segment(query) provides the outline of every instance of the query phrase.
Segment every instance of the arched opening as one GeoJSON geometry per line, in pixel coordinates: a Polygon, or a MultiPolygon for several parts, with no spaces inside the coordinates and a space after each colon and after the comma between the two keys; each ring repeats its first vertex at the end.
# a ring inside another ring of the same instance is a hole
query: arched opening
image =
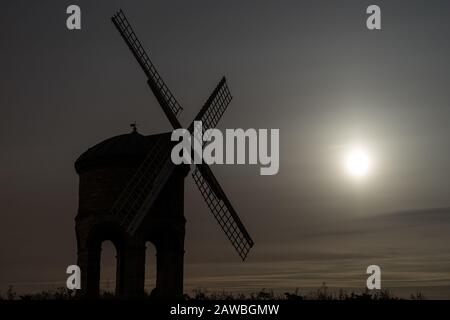
{"type": "Polygon", "coordinates": [[[156,256],[157,251],[154,245],[149,240],[144,244],[146,245],[145,268],[145,278],[144,289],[146,295],[150,295],[152,291],[156,286],[157,265],[156,256]]]}
{"type": "Polygon", "coordinates": [[[100,269],[100,277],[99,290],[100,296],[104,297],[108,297],[116,295],[117,269],[117,260],[118,252],[112,241],[107,240],[102,242],[101,246],[100,269]]]}

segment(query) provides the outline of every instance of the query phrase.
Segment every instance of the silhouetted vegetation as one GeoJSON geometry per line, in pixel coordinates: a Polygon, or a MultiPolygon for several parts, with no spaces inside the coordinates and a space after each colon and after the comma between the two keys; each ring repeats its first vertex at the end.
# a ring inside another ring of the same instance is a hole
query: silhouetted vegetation
{"type": "Polygon", "coordinates": [[[75,292],[66,288],[61,287],[54,290],[45,290],[38,293],[26,294],[17,294],[11,285],[7,290],[4,298],[0,294],[0,300],[69,300],[75,298],[75,292]]]}
{"type": "MultiPolygon", "coordinates": [[[[396,296],[389,290],[380,290],[370,291],[366,289],[361,292],[352,291],[348,292],[342,289],[338,290],[337,292],[329,290],[329,289],[324,282],[321,287],[308,293],[302,294],[298,288],[294,292],[276,293],[272,290],[263,289],[258,292],[247,294],[234,294],[226,291],[220,292],[214,292],[210,293],[206,290],[199,289],[193,290],[193,295],[185,295],[185,300],[295,300],[299,301],[306,300],[353,300],[358,301],[375,300],[379,301],[390,300],[403,300],[396,296]]],[[[419,292],[415,294],[411,294],[410,299],[415,300],[422,300],[426,298],[419,292]]]]}
{"type": "MultiPolygon", "coordinates": [[[[184,300],[278,300],[295,300],[299,301],[306,300],[335,300],[346,301],[350,300],[357,301],[365,301],[372,300],[376,301],[397,300],[404,300],[392,294],[390,290],[380,290],[370,291],[366,289],[360,292],[353,291],[349,292],[342,289],[335,291],[330,290],[324,282],[321,287],[303,295],[298,288],[292,292],[276,293],[272,290],[263,289],[260,291],[247,294],[241,293],[234,294],[234,293],[225,291],[217,292],[210,292],[204,289],[194,289],[191,294],[184,294],[184,300]]],[[[76,299],[75,292],[66,288],[58,288],[54,290],[48,290],[37,293],[20,295],[15,292],[12,286],[9,286],[4,296],[0,294],[0,300],[69,300],[76,299]]],[[[112,292],[103,291],[99,298],[106,300],[115,299],[116,297],[112,292]]],[[[410,300],[423,300],[426,298],[420,291],[410,295],[410,300]]],[[[149,294],[145,294],[147,299],[151,299],[149,294]]]]}

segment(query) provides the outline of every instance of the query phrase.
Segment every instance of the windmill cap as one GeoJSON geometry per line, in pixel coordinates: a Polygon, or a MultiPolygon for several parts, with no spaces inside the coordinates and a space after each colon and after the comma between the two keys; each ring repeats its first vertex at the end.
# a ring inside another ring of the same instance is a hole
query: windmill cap
{"type": "Polygon", "coordinates": [[[162,136],[166,135],[169,141],[171,137],[171,132],[145,136],[133,130],[133,132],[116,136],[103,141],[90,148],[82,154],[78,158],[75,162],[75,169],[78,174],[92,169],[114,165],[133,166],[139,165],[143,160],[150,150],[158,141],[162,136]]]}

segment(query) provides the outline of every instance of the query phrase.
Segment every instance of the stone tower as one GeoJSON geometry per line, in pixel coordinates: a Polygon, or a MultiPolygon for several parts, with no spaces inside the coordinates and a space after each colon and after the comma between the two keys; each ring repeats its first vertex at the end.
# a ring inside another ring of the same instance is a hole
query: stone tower
{"type": "MultiPolygon", "coordinates": [[[[81,296],[96,297],[99,293],[101,246],[103,241],[109,240],[114,244],[117,254],[116,287],[116,295],[128,297],[142,296],[144,292],[145,268],[145,244],[148,240],[155,246],[157,254],[157,266],[156,287],[151,294],[160,297],[172,298],[181,296],[183,292],[183,269],[185,226],[184,207],[184,179],[188,171],[182,167],[177,168],[153,205],[142,224],[133,236],[129,236],[110,213],[111,206],[152,147],[162,135],[143,136],[134,129],[131,133],[117,136],[106,140],[88,149],[75,161],[75,169],[79,176],[79,206],[76,218],[76,232],[78,252],[78,265],[81,269],[81,296]]],[[[170,140],[170,132],[164,135],[170,140]]]]}

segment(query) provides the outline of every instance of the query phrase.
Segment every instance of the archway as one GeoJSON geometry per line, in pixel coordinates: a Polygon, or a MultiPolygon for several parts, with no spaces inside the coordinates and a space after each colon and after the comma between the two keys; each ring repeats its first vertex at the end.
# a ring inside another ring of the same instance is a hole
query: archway
{"type": "Polygon", "coordinates": [[[147,241],[145,244],[146,248],[145,257],[145,276],[144,289],[146,295],[150,295],[152,291],[156,286],[157,268],[157,255],[156,257],[157,252],[156,248],[151,241],[147,241]]]}
{"type": "Polygon", "coordinates": [[[100,275],[99,292],[100,296],[104,297],[108,297],[115,296],[117,293],[116,289],[118,270],[118,252],[115,246],[112,241],[106,240],[101,243],[100,270],[100,275]]]}

